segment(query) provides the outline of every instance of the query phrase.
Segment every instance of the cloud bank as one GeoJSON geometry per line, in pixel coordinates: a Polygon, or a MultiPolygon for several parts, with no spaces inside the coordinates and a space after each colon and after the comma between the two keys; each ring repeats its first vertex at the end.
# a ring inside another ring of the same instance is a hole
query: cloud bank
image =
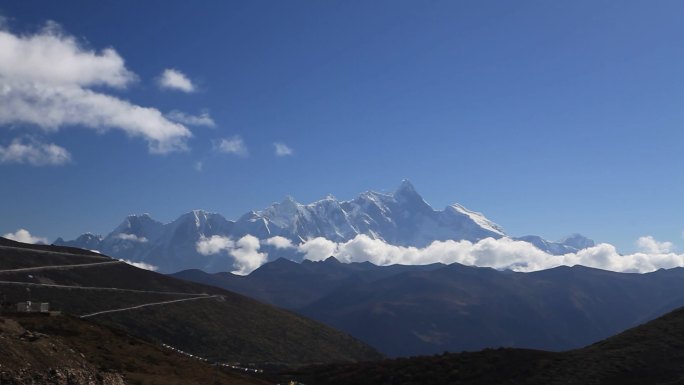
{"type": "Polygon", "coordinates": [[[158,80],[158,84],[160,88],[165,89],[176,90],[188,93],[195,92],[195,86],[187,76],[180,71],[173,69],[166,69],[160,76],[158,80]]]}
{"type": "MultiPolygon", "coordinates": [[[[324,238],[314,238],[297,245],[285,238],[277,236],[261,241],[262,244],[273,246],[277,249],[289,249],[297,251],[305,259],[320,261],[332,256],[346,263],[367,261],[377,265],[403,264],[408,265],[422,265],[436,263],[452,264],[457,263],[467,265],[527,272],[542,270],[564,265],[569,266],[579,265],[619,272],[646,273],[662,268],[670,268],[684,266],[684,254],[678,254],[672,251],[672,244],[668,242],[658,242],[650,236],[642,237],[637,241],[646,250],[626,255],[620,254],[613,245],[603,244],[564,255],[551,255],[524,241],[517,241],[510,238],[487,238],[474,243],[467,241],[436,241],[424,248],[391,245],[381,240],[373,239],[366,235],[359,235],[350,241],[338,243],[324,238]]],[[[197,251],[204,255],[216,254],[222,251],[226,251],[235,258],[238,274],[247,274],[260,266],[267,261],[268,254],[259,252],[259,242],[254,236],[249,235],[234,243],[230,238],[221,236],[201,239],[197,244],[197,251]],[[234,253],[238,248],[244,249],[240,252],[234,253]]]]}
{"type": "Polygon", "coordinates": [[[106,93],[106,88],[124,89],[137,80],[136,75],[125,67],[123,58],[111,47],[98,52],[84,48],[74,38],[63,33],[55,23],[48,23],[43,29],[33,34],[19,35],[0,28],[0,125],[12,125],[25,124],[37,126],[48,132],[57,130],[65,126],[81,126],[101,132],[111,129],[118,129],[130,136],[145,139],[152,153],[162,153],[186,149],[185,142],[192,134],[184,125],[168,120],[158,109],[139,106],[106,93]]]}
{"type": "Polygon", "coordinates": [[[7,164],[15,163],[16,164],[27,164],[35,166],[57,166],[66,164],[71,162],[71,155],[69,151],[64,148],[52,143],[44,143],[36,140],[15,138],[8,146],[0,146],[0,163],[7,164]]]}
{"type": "Polygon", "coordinates": [[[378,265],[402,264],[459,263],[468,265],[527,272],[547,269],[563,265],[571,266],[580,265],[620,272],[648,272],[663,268],[671,268],[684,265],[684,254],[677,254],[671,251],[672,244],[668,242],[657,242],[651,237],[643,237],[638,241],[648,250],[622,256],[612,244],[599,244],[593,247],[564,255],[552,255],[539,250],[530,243],[504,238],[499,239],[487,238],[475,243],[467,241],[436,241],[424,248],[407,247],[390,245],[380,240],[372,239],[365,235],[360,235],[347,242],[337,243],[321,238],[312,239],[298,246],[298,250],[303,253],[305,258],[312,260],[322,260],[332,255],[344,262],[361,262],[368,261],[378,265]]]}
{"type": "Polygon", "coordinates": [[[7,233],[3,235],[3,237],[12,240],[19,242],[33,244],[48,244],[47,238],[34,236],[26,229],[19,229],[13,233],[7,233]]]}
{"type": "Polygon", "coordinates": [[[653,254],[661,254],[670,253],[674,245],[670,242],[659,242],[655,240],[652,236],[646,236],[640,237],[637,241],[637,245],[642,252],[653,254]]]}

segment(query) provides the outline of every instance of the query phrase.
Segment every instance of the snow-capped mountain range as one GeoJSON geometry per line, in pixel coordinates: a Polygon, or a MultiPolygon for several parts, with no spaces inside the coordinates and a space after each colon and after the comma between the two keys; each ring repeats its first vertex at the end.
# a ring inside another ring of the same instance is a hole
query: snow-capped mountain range
{"type": "MultiPolygon", "coordinates": [[[[104,237],[87,233],[70,242],[59,238],[53,243],[100,251],[105,254],[134,262],[144,262],[158,267],[160,272],[173,272],[196,267],[211,272],[229,270],[230,258],[224,255],[204,255],[197,251],[197,241],[219,235],[236,240],[247,235],[263,240],[278,236],[286,238],[296,245],[319,236],[334,242],[346,242],[362,234],[394,245],[424,247],[435,241],[464,240],[475,242],[488,237],[497,239],[507,236],[502,228],[479,213],[469,210],[458,204],[453,204],[440,211],[434,209],[417,193],[410,181],[404,180],[394,193],[388,194],[368,191],[349,201],[339,201],[331,196],[307,205],[298,203],[290,197],[261,211],[251,211],[234,221],[227,220],[220,214],[197,210],[181,215],[178,219],[165,224],[155,220],[147,214],[129,216],[109,234],[104,237]]],[[[551,242],[536,236],[527,236],[514,239],[528,242],[551,254],[564,254],[593,246],[594,242],[580,235],[574,235],[558,242],[551,242]]],[[[271,260],[284,256],[297,259],[296,252],[263,245],[271,260]]]]}

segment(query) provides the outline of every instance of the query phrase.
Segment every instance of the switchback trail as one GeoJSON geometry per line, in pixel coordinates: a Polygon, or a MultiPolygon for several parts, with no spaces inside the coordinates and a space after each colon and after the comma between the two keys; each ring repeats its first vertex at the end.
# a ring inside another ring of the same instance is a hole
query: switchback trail
{"type": "Polygon", "coordinates": [[[86,318],[103,314],[125,311],[138,309],[151,306],[164,305],[173,303],[203,299],[215,298],[222,297],[218,295],[206,295],[204,296],[182,299],[167,301],[160,302],[150,303],[124,308],[114,309],[110,310],[106,310],[80,316],[80,318],[86,318]]]}
{"type": "Polygon", "coordinates": [[[117,264],[126,263],[118,260],[107,260],[109,261],[90,263],[82,264],[60,265],[53,265],[32,267],[20,268],[12,269],[0,270],[0,274],[3,273],[29,272],[33,271],[50,270],[62,270],[76,268],[80,268],[97,266],[104,265],[117,264]]]}
{"type": "Polygon", "coordinates": [[[87,254],[73,253],[62,251],[43,250],[39,249],[19,247],[3,245],[0,245],[0,250],[7,249],[27,253],[53,254],[59,255],[72,256],[83,257],[97,259],[111,259],[107,256],[103,255],[95,255],[87,254]]]}
{"type": "Polygon", "coordinates": [[[180,295],[184,295],[196,297],[205,297],[209,295],[205,293],[194,293],[178,292],[158,291],[146,290],[130,289],[107,287],[77,286],[53,284],[47,284],[27,282],[5,281],[0,281],[0,285],[14,285],[36,287],[43,287],[63,289],[91,290],[112,291],[157,294],[180,295]]]}

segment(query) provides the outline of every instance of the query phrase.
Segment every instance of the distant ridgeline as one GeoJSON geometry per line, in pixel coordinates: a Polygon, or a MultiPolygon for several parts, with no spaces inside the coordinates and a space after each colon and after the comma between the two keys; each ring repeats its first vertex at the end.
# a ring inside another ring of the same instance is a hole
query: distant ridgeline
{"type": "Polygon", "coordinates": [[[564,266],[530,273],[521,273],[453,264],[375,266],[369,262],[344,264],[330,258],[319,262],[305,261],[298,263],[283,258],[266,264],[245,277],[228,273],[211,274],[198,270],[178,272],[175,277],[220,287],[252,297],[264,302],[290,309],[344,331],[390,356],[410,356],[505,346],[553,350],[579,348],[661,315],[684,304],[684,267],[643,274],[619,273],[579,266],[571,267],[564,266]]]}
{"type": "MultiPolygon", "coordinates": [[[[339,201],[330,196],[308,205],[299,204],[290,197],[261,211],[251,211],[235,221],[228,220],[219,214],[196,210],[181,216],[174,221],[166,224],[156,221],[146,214],[129,216],[115,229],[104,237],[87,233],[70,242],[59,238],[54,244],[99,251],[104,254],[135,262],[142,262],[157,267],[158,271],[168,273],[195,268],[210,272],[227,271],[233,264],[234,258],[225,253],[206,255],[199,252],[196,245],[199,240],[216,236],[228,237],[234,241],[249,234],[262,241],[278,236],[285,238],[295,245],[319,237],[335,242],[346,242],[361,234],[384,241],[391,245],[425,247],[434,241],[463,240],[474,242],[490,237],[498,239],[506,236],[502,228],[479,213],[471,211],[458,204],[451,205],[440,211],[433,209],[416,191],[409,181],[403,181],[394,193],[386,194],[368,191],[349,201],[339,201]]],[[[536,236],[527,236],[515,239],[532,243],[535,247],[552,254],[565,254],[593,246],[594,242],[578,234],[558,242],[551,242],[536,236]]],[[[300,261],[303,255],[292,248],[281,248],[263,241],[260,251],[268,254],[269,261],[284,257],[300,261]]]]}

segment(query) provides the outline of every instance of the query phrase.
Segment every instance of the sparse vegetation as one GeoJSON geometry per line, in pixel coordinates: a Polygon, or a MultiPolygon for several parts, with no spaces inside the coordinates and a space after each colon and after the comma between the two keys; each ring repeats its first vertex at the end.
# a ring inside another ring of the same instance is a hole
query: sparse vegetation
{"type": "Polygon", "coordinates": [[[199,384],[246,385],[268,384],[263,381],[226,370],[220,369],[149,343],[120,331],[108,329],[96,323],[65,316],[52,316],[30,315],[18,317],[0,317],[0,349],[3,353],[0,370],[13,379],[11,384],[31,384],[42,385],[57,383],[55,377],[66,376],[73,378],[69,384],[80,385],[91,384],[92,379],[100,379],[98,383],[107,384],[174,385],[199,384]],[[21,336],[27,333],[38,335],[37,339],[29,341],[21,336]]]}

